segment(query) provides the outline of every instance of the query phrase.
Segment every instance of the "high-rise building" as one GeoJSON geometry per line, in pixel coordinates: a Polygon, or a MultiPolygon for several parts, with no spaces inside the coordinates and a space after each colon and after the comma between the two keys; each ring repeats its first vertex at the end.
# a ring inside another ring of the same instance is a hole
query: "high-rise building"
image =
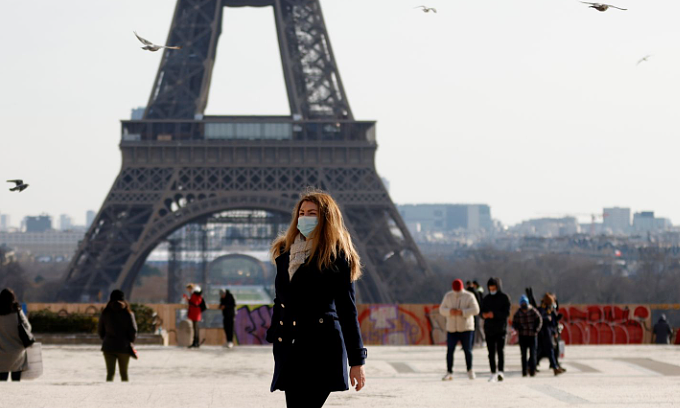
{"type": "Polygon", "coordinates": [[[131,111],[131,120],[139,120],[143,119],[144,112],[146,108],[144,107],[139,107],[137,108],[132,108],[131,111]]]}
{"type": "Polygon", "coordinates": [[[491,218],[490,206],[481,204],[412,204],[397,206],[405,222],[412,231],[425,232],[447,232],[459,230],[463,230],[467,232],[474,232],[483,230],[490,231],[493,227],[493,222],[491,218]]]}
{"type": "Polygon", "coordinates": [[[25,232],[44,232],[52,229],[52,220],[50,216],[46,215],[42,215],[38,216],[28,216],[24,218],[25,228],[25,232]]]}
{"type": "Polygon", "coordinates": [[[603,227],[615,234],[626,234],[630,232],[631,228],[631,212],[630,208],[611,207],[613,208],[604,208],[603,213],[603,227]]]}
{"type": "Polygon", "coordinates": [[[91,210],[88,210],[86,213],[86,228],[89,228],[94,221],[96,215],[95,211],[91,210]]]}
{"type": "Polygon", "coordinates": [[[68,215],[64,214],[60,214],[60,229],[61,231],[65,231],[71,229],[73,225],[72,218],[68,215]]]}
{"type": "Polygon", "coordinates": [[[0,231],[8,231],[10,227],[10,215],[8,214],[0,214],[0,231]]]}

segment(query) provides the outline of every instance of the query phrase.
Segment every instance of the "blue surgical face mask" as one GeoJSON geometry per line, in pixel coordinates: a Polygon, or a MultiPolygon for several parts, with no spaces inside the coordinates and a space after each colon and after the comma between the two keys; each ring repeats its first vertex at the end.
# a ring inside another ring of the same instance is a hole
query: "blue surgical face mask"
{"type": "Polygon", "coordinates": [[[318,224],[318,220],[316,216],[299,216],[297,226],[298,230],[307,238],[308,238],[318,224]]]}
{"type": "Polygon", "coordinates": [[[494,295],[498,292],[496,291],[491,291],[489,293],[492,295],[494,295]]]}

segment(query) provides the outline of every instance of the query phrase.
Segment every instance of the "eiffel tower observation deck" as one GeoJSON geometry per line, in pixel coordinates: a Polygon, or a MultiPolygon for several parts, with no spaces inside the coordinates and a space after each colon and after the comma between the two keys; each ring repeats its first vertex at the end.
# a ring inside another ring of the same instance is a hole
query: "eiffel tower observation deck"
{"type": "MultiPolygon", "coordinates": [[[[92,301],[114,288],[132,291],[136,277],[151,251],[182,227],[224,211],[247,210],[262,211],[278,219],[289,217],[300,192],[309,186],[329,191],[340,205],[348,228],[362,258],[364,276],[358,283],[359,299],[364,302],[378,303],[418,301],[411,288],[432,274],[407,229],[375,169],[376,122],[354,120],[334,57],[318,0],[177,0],[167,43],[181,45],[181,50],[164,50],[143,119],[122,121],[121,140],[122,168],[92,225],[71,261],[59,298],[68,301],[92,301]],[[204,116],[223,18],[229,7],[273,7],[284,77],[291,116],[204,116]]],[[[169,275],[168,302],[177,297],[177,276],[169,275]]]]}

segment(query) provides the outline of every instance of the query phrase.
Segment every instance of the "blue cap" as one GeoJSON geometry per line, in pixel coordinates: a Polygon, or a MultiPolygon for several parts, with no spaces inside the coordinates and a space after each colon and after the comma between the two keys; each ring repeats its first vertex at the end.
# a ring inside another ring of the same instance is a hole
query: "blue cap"
{"type": "Polygon", "coordinates": [[[519,300],[519,304],[529,304],[529,300],[527,296],[526,295],[522,295],[519,300]]]}

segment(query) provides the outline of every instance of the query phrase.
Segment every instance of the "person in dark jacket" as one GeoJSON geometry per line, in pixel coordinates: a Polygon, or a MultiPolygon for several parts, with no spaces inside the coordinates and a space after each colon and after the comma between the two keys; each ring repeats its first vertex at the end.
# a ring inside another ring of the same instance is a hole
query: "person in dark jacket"
{"type": "Polygon", "coordinates": [[[223,318],[223,329],[224,327],[227,342],[226,345],[227,348],[233,348],[234,345],[233,340],[234,329],[235,311],[236,303],[234,297],[229,290],[220,289],[220,309],[222,310],[223,318]]]}
{"type": "Polygon", "coordinates": [[[481,315],[484,320],[484,329],[488,353],[491,375],[489,381],[504,381],[504,348],[506,339],[508,319],[510,315],[511,305],[510,297],[502,291],[501,282],[500,278],[493,277],[488,280],[487,285],[489,292],[482,300],[481,311],[481,315]],[[496,352],[498,355],[498,366],[496,363],[496,352]]]}
{"type": "Polygon", "coordinates": [[[527,377],[527,371],[530,376],[535,376],[536,370],[536,361],[537,335],[541,328],[542,324],[542,319],[540,314],[533,306],[529,304],[529,298],[525,295],[520,296],[520,309],[514,314],[512,326],[518,332],[519,338],[519,342],[521,353],[522,373],[523,377],[527,377]],[[527,351],[529,354],[529,359],[527,362],[527,351]]]}
{"type": "Polygon", "coordinates": [[[550,293],[546,293],[542,299],[540,307],[537,309],[541,315],[542,323],[541,329],[538,335],[538,343],[537,360],[540,360],[540,356],[545,355],[548,359],[555,376],[559,375],[565,372],[558,364],[555,355],[553,341],[557,335],[557,320],[554,310],[555,304],[555,299],[550,293]]]}
{"type": "Polygon", "coordinates": [[[331,392],[348,390],[350,382],[358,392],[366,385],[364,367],[367,351],[363,346],[357,313],[354,282],[361,276],[360,260],[342,220],[342,215],[337,205],[330,195],[314,190],[303,194],[295,207],[291,223],[286,233],[275,240],[272,246],[272,254],[277,270],[275,281],[276,293],[271,324],[266,337],[267,341],[272,342],[275,365],[270,391],[281,390],[285,392],[287,407],[322,407],[331,392]]]}
{"type": "Polygon", "coordinates": [[[18,327],[20,323],[23,326],[27,333],[31,333],[31,326],[23,312],[13,291],[8,288],[4,288],[0,293],[0,381],[6,381],[11,377],[12,382],[17,382],[21,380],[22,371],[25,371],[27,367],[27,353],[23,342],[19,334],[18,327]]]}
{"type": "Polygon", "coordinates": [[[196,348],[200,347],[199,337],[200,339],[200,329],[199,324],[202,318],[202,305],[204,305],[204,300],[202,296],[202,292],[200,287],[193,284],[189,284],[185,287],[190,294],[190,297],[183,293],[183,298],[187,301],[188,305],[187,317],[192,322],[193,330],[193,343],[187,347],[189,348],[196,348]]]}
{"type": "Polygon", "coordinates": [[[98,325],[98,333],[103,342],[101,350],[104,355],[107,371],[106,382],[112,382],[115,376],[116,362],[118,363],[121,379],[124,383],[128,381],[128,368],[129,360],[132,355],[133,346],[137,333],[137,326],[134,314],[131,309],[129,304],[124,298],[124,293],[120,290],[113,290],[110,296],[110,300],[101,315],[98,325]]]}
{"type": "Polygon", "coordinates": [[[672,336],[673,332],[670,326],[667,322],[666,315],[662,314],[659,319],[659,320],[655,325],[653,329],[653,337],[655,337],[655,344],[670,344],[670,340],[672,336]]]}

